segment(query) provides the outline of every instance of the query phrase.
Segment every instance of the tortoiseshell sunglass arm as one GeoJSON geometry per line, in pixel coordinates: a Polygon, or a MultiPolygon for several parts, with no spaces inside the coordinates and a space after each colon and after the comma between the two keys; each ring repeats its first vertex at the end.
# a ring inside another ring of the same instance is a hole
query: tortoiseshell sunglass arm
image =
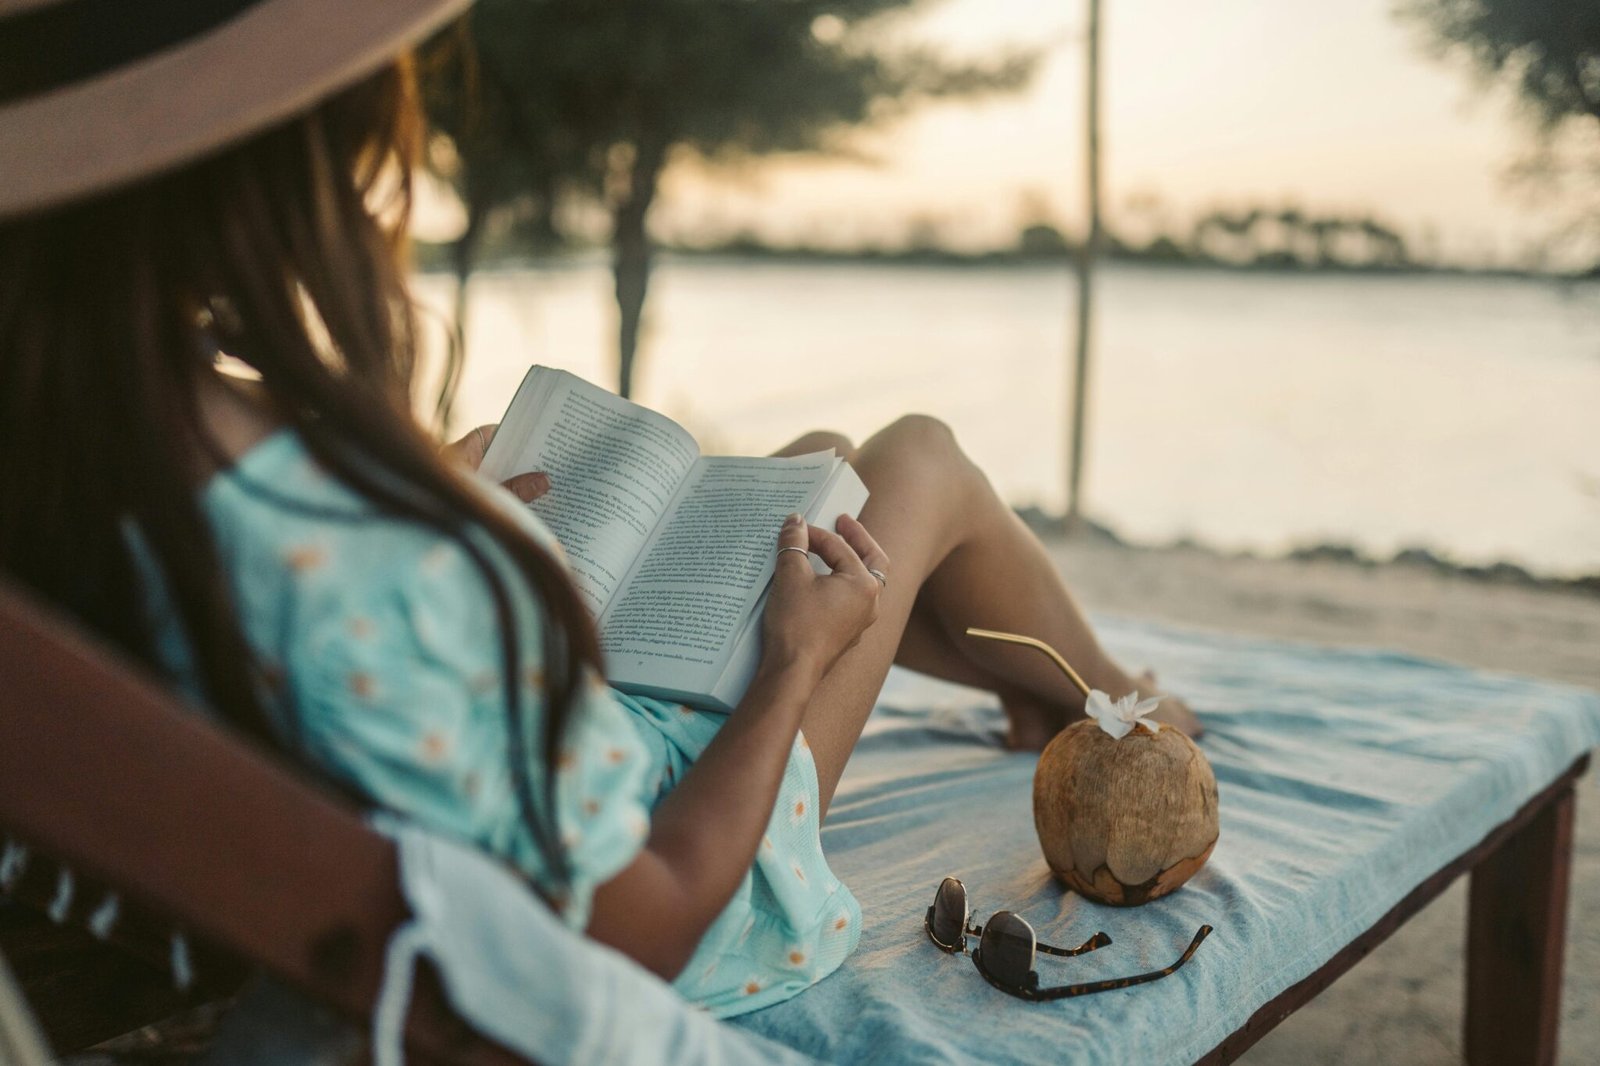
{"type": "MultiPolygon", "coordinates": [[[[1102,931],[1096,933],[1081,945],[1075,948],[1065,949],[1042,944],[1035,945],[1037,951],[1060,957],[1074,957],[1091,952],[1109,945],[1113,942],[1107,934],[1102,931]]],[[[947,945],[937,939],[932,930],[934,907],[929,906],[925,914],[924,924],[926,933],[935,946],[950,954],[968,954],[964,945],[947,945]]],[[[983,926],[969,926],[964,929],[964,934],[981,938],[983,926]]]]}
{"type": "MultiPolygon", "coordinates": [[[[1036,951],[1059,957],[1076,957],[1110,945],[1112,941],[1110,937],[1102,931],[1095,934],[1088,940],[1078,947],[1069,949],[1058,948],[1040,943],[1035,944],[1036,951]]],[[[973,935],[981,935],[981,929],[973,935]]]]}
{"type": "Polygon", "coordinates": [[[997,981],[984,966],[978,952],[973,955],[977,969],[991,985],[1017,997],[1032,1001],[1047,1001],[1070,998],[1102,992],[1122,989],[1154,981],[1174,973],[1193,957],[1200,945],[1214,929],[1209,925],[1202,925],[1182,955],[1171,965],[1162,969],[1134,976],[1045,989],[1012,986],[997,981]]]}

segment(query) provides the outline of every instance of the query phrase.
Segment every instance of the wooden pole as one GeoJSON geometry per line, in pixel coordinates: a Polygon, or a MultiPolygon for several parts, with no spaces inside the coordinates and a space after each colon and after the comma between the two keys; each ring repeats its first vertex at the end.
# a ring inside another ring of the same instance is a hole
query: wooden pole
{"type": "Polygon", "coordinates": [[[1088,0],[1088,26],[1086,34],[1086,133],[1087,231],[1078,256],[1076,337],[1070,434],[1067,521],[1070,529],[1080,523],[1082,507],[1081,489],[1086,433],[1088,380],[1092,315],[1092,274],[1102,237],[1100,202],[1101,170],[1100,143],[1100,70],[1101,0],[1088,0]]]}

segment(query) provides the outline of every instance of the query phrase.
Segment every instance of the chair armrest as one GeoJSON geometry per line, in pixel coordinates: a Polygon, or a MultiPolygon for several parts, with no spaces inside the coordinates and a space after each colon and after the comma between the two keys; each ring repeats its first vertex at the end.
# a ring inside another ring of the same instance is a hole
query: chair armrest
{"type": "MultiPolygon", "coordinates": [[[[132,900],[263,969],[354,1020],[369,1019],[379,994],[387,938],[409,914],[398,885],[396,848],[342,804],[180,702],[159,684],[7,584],[0,586],[0,827],[73,867],[120,889],[132,900]]],[[[438,1061],[520,1062],[514,1055],[463,1034],[435,995],[419,995],[407,1029],[408,1044],[438,1061]]]]}

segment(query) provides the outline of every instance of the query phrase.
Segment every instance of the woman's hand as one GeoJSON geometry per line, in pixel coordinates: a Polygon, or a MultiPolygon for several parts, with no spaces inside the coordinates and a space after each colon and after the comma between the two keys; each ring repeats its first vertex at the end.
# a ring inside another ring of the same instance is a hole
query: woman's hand
{"type": "Polygon", "coordinates": [[[855,645],[877,617],[878,597],[886,583],[870,571],[882,574],[888,570],[888,556],[860,522],[844,514],[838,518],[838,533],[806,524],[799,515],[791,515],[780,532],[773,588],[763,619],[764,655],[770,664],[800,663],[813,667],[819,677],[827,672],[842,654],[855,645]],[[814,573],[807,552],[818,554],[833,572],[824,576],[814,573]]]}
{"type": "MultiPolygon", "coordinates": [[[[486,424],[476,428],[458,441],[445,445],[442,450],[446,456],[474,470],[478,469],[498,428],[496,424],[486,424]]],[[[544,472],[530,472],[515,476],[501,484],[526,503],[530,503],[550,490],[550,479],[544,472]]]]}
{"type": "Polygon", "coordinates": [[[837,533],[809,526],[793,515],[779,533],[779,546],[799,549],[779,553],[772,591],[763,618],[763,665],[736,708],[676,786],[654,807],[647,843],[630,864],[596,891],[588,935],[625,953],[668,980],[679,974],[747,874],[772,814],[795,740],[817,681],[875,620],[883,583],[868,570],[886,571],[887,555],[859,522],[841,515],[837,533]],[[815,552],[834,570],[831,574],[817,575],[805,552],[815,552]]]}

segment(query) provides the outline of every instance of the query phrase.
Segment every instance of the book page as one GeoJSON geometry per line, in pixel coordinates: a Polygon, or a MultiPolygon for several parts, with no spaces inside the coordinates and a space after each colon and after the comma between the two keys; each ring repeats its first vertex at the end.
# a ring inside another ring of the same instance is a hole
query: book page
{"type": "MultiPolygon", "coordinates": [[[[760,615],[770,594],[770,585],[763,592],[739,633],[732,652],[719,678],[710,690],[707,705],[731,710],[750,686],[760,662],[761,650],[760,615]]],[[[842,514],[859,517],[869,497],[869,491],[849,463],[840,461],[806,513],[806,519],[812,525],[836,530],[838,517],[842,514]]],[[[828,566],[814,553],[810,558],[814,571],[820,574],[828,573],[828,566]]]]}
{"type": "Polygon", "coordinates": [[[772,575],[776,537],[787,514],[806,511],[840,461],[828,453],[789,459],[707,457],[696,465],[617,599],[601,619],[602,641],[613,683],[644,682],[656,687],[706,692],[772,575]]]}
{"type": "Polygon", "coordinates": [[[520,390],[483,463],[483,474],[500,480],[527,471],[544,471],[550,476],[551,490],[529,505],[562,544],[582,596],[597,618],[603,613],[697,457],[698,447],[688,433],[670,420],[564,372],[534,368],[535,389],[520,390]],[[539,407],[532,415],[517,408],[525,390],[539,407]],[[501,434],[521,431],[520,442],[507,438],[503,449],[501,434]]]}

